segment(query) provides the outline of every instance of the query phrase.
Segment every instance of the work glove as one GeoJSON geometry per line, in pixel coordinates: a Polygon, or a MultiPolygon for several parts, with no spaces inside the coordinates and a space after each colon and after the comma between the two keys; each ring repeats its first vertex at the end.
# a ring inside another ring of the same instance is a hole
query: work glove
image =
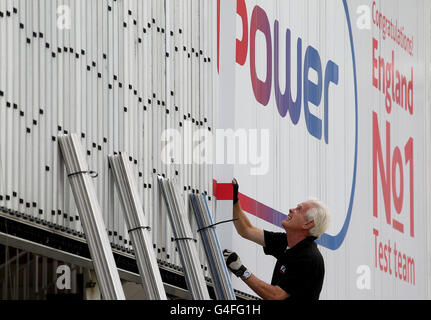
{"type": "Polygon", "coordinates": [[[224,258],[227,266],[232,273],[234,273],[237,277],[241,277],[247,269],[242,263],[238,255],[234,252],[227,249],[226,248],[223,252],[224,258]]]}
{"type": "Polygon", "coordinates": [[[233,204],[236,204],[237,203],[239,199],[238,198],[239,184],[238,184],[236,179],[235,178],[232,180],[233,186],[233,204]]]}

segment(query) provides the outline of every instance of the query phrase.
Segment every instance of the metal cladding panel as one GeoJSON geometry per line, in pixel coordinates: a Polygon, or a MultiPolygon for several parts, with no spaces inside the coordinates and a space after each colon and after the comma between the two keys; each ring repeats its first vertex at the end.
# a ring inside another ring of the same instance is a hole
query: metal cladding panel
{"type": "MultiPolygon", "coordinates": [[[[268,230],[283,231],[281,222],[293,207],[313,196],[324,202],[331,212],[331,226],[317,241],[325,260],[326,271],[321,299],[429,299],[429,202],[430,198],[429,185],[429,102],[425,89],[425,73],[429,75],[429,7],[422,1],[317,1],[258,1],[238,0],[236,67],[235,72],[235,128],[241,150],[237,156],[234,174],[240,184],[240,200],[252,223],[268,230]],[[246,155],[242,165],[240,155],[246,155]]],[[[270,282],[275,260],[265,255],[260,247],[240,238],[233,229],[233,248],[241,257],[245,265],[264,281],[270,282]]],[[[241,280],[233,279],[234,287],[247,292],[251,292],[241,280]]]]}
{"type": "MultiPolygon", "coordinates": [[[[185,135],[185,128],[191,127],[208,131],[212,129],[213,91],[213,39],[214,3],[208,0],[165,1],[153,0],[90,0],[42,1],[0,0],[0,204],[2,215],[36,224],[42,228],[83,237],[83,231],[60,153],[57,137],[62,134],[78,133],[85,151],[90,169],[98,173],[94,183],[109,238],[114,248],[127,253],[133,252],[113,178],[108,166],[108,155],[127,152],[151,228],[154,247],[158,259],[180,267],[180,261],[172,237],[171,229],[158,192],[157,174],[177,178],[183,191],[212,193],[211,164],[186,164],[185,157],[193,155],[194,149],[184,147],[190,145],[193,137],[185,135]],[[181,137],[174,141],[170,140],[169,129],[181,137]],[[180,153],[169,152],[176,146],[180,153]]],[[[203,249],[199,249],[203,269],[208,275],[203,249]]]]}

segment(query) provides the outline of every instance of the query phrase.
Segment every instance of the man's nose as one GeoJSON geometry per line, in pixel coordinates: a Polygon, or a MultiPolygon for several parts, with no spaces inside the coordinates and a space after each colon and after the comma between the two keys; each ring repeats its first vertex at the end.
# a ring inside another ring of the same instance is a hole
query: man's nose
{"type": "Polygon", "coordinates": [[[289,209],[289,213],[292,213],[293,211],[293,209],[289,209]]]}

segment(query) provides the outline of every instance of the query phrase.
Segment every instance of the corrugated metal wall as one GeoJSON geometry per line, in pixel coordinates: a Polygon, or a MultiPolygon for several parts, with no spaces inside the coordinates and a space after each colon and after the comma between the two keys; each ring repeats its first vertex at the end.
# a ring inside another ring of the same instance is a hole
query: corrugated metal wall
{"type": "MultiPolygon", "coordinates": [[[[152,227],[154,247],[158,258],[176,265],[180,263],[171,235],[166,213],[162,211],[156,180],[158,174],[176,178],[184,189],[212,194],[212,173],[210,165],[165,164],[179,159],[161,160],[163,146],[161,139],[163,129],[174,128],[183,135],[186,121],[192,122],[194,127],[211,131],[213,124],[213,52],[214,1],[206,0],[143,0],[0,0],[0,200],[1,214],[16,219],[24,219],[41,227],[83,237],[80,220],[67,179],[57,140],[60,134],[79,133],[87,154],[90,168],[99,174],[94,181],[110,239],[115,248],[128,252],[132,250],[112,178],[109,172],[107,155],[127,151],[133,166],[143,202],[152,227]]],[[[201,262],[205,258],[201,249],[201,262]]]]}

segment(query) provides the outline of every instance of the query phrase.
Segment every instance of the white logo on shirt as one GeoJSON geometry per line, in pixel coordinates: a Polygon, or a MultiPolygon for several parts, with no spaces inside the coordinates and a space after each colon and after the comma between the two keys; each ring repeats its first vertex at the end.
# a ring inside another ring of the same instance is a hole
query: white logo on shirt
{"type": "Polygon", "coordinates": [[[283,273],[284,274],[286,270],[286,268],[283,264],[280,268],[280,273],[283,273]]]}

